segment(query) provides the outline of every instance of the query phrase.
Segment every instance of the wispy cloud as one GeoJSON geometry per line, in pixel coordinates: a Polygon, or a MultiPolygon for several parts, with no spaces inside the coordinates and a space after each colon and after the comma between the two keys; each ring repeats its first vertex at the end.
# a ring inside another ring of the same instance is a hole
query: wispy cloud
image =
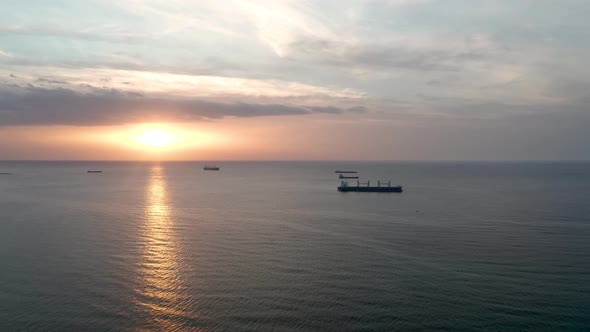
{"type": "MultiPolygon", "coordinates": [[[[318,97],[352,99],[359,99],[364,97],[363,93],[349,89],[337,89],[293,82],[274,80],[261,80],[218,76],[178,74],[162,72],[97,68],[52,68],[51,74],[43,77],[35,77],[37,72],[47,72],[47,67],[28,67],[26,71],[21,71],[20,78],[20,83],[24,85],[45,83],[58,84],[71,84],[83,88],[89,86],[101,88],[108,88],[132,90],[136,92],[155,94],[160,96],[181,97],[237,98],[241,97],[266,98],[291,98],[318,97]]],[[[4,75],[10,75],[7,70],[4,75]]]]}
{"type": "Polygon", "coordinates": [[[436,42],[425,46],[398,40],[379,43],[341,43],[332,40],[312,39],[301,39],[294,42],[289,45],[294,57],[300,56],[311,57],[311,61],[317,61],[323,64],[338,66],[346,68],[357,67],[371,68],[379,70],[388,68],[433,71],[457,71],[462,69],[470,63],[488,59],[498,52],[498,48],[491,46],[491,42],[482,42],[483,37],[464,36],[463,38],[445,39],[445,43],[436,42]]]}
{"type": "Polygon", "coordinates": [[[103,41],[123,43],[136,43],[145,42],[150,39],[150,35],[146,34],[133,33],[129,32],[115,31],[107,27],[99,28],[85,28],[78,30],[72,30],[71,27],[54,24],[36,25],[0,25],[0,36],[14,36],[18,35],[27,36],[54,37],[95,41],[103,41]]]}
{"type": "Polygon", "coordinates": [[[14,56],[11,53],[0,50],[0,57],[11,58],[14,56]]]}

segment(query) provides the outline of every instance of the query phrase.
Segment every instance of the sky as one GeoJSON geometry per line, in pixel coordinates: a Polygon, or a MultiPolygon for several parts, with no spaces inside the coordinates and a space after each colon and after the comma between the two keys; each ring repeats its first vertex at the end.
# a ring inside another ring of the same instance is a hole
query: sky
{"type": "Polygon", "coordinates": [[[57,160],[450,160],[590,160],[590,13],[590,2],[583,0],[342,0],[195,1],[159,0],[11,1],[0,1],[0,135],[0,159],[57,160]]]}

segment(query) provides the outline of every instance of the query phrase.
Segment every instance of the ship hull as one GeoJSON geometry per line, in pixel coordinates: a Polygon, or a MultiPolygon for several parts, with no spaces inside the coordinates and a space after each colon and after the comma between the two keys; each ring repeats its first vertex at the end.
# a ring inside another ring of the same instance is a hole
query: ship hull
{"type": "Polygon", "coordinates": [[[364,187],[344,186],[339,186],[337,191],[344,192],[381,192],[379,193],[386,192],[398,192],[398,193],[403,191],[401,186],[387,187],[364,187]]]}

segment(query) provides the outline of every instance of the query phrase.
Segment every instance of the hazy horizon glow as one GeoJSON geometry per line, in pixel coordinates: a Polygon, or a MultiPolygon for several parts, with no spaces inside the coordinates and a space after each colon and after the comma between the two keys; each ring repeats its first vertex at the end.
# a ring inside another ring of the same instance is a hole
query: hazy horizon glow
{"type": "Polygon", "coordinates": [[[63,1],[47,2],[1,2],[4,19],[0,26],[0,159],[177,160],[590,160],[590,119],[589,100],[590,70],[586,64],[590,50],[588,39],[590,3],[580,0],[553,1],[547,0],[497,1],[443,0],[207,1],[156,0],[94,1],[63,1]]]}

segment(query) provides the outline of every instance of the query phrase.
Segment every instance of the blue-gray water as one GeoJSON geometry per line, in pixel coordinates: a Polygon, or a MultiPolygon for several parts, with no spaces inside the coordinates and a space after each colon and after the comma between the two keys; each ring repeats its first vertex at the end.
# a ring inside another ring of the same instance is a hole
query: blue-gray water
{"type": "Polygon", "coordinates": [[[75,330],[156,331],[215,330],[289,331],[402,330],[581,331],[590,329],[590,163],[313,163],[309,162],[221,163],[221,172],[203,172],[201,163],[0,162],[0,172],[14,172],[0,177],[0,331],[58,331],[75,330]],[[389,179],[404,186],[403,194],[338,193],[335,169],[356,168],[363,179],[389,179]],[[86,174],[87,169],[102,169],[103,174],[86,174]]]}

